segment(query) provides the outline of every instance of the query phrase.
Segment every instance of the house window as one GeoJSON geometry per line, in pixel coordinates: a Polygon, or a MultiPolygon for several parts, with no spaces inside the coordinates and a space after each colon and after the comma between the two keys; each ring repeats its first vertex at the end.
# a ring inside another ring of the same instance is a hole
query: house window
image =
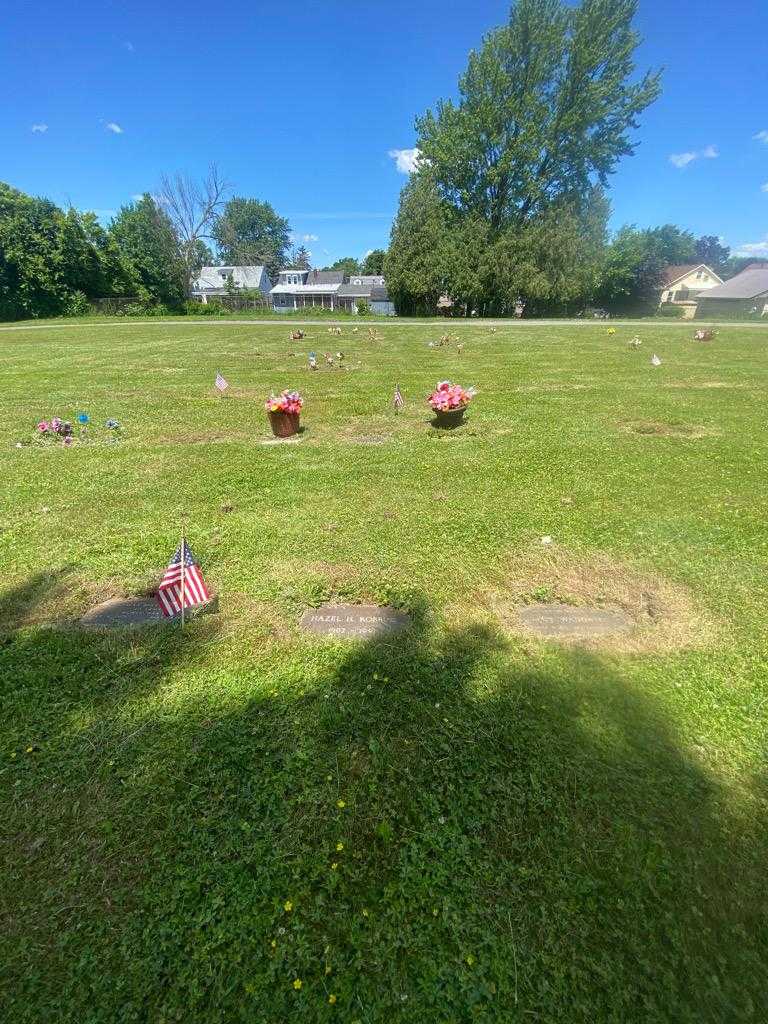
{"type": "Polygon", "coordinates": [[[703,275],[703,272],[701,271],[697,271],[696,276],[697,280],[698,280],[702,279],[703,275]]]}

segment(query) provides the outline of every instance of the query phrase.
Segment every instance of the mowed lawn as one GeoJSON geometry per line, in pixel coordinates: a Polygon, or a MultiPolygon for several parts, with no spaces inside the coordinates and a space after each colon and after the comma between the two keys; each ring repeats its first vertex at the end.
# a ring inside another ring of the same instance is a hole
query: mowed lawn
{"type": "Polygon", "coordinates": [[[695,344],[691,325],[545,325],[390,325],[331,338],[323,324],[292,344],[289,325],[157,324],[80,326],[0,333],[2,504],[0,511],[0,837],[0,1018],[16,1023],[281,1022],[756,1022],[768,1019],[767,634],[768,581],[767,488],[768,329],[723,326],[712,344],[695,344]],[[143,593],[156,583],[178,540],[182,515],[205,578],[220,596],[220,612],[187,625],[112,635],[79,631],[76,617],[107,596],[143,593]],[[541,600],[623,607],[639,624],[631,636],[575,646],[542,641],[520,629],[516,609],[541,600]],[[327,599],[394,604],[414,615],[410,633],[381,642],[325,640],[298,631],[302,611],[327,599]],[[432,430],[424,396],[444,377],[480,389],[465,427],[450,434],[432,430]],[[266,444],[265,394],[291,385],[305,394],[304,431],[298,443],[266,444]],[[66,448],[26,446],[39,419],[82,411],[94,420],[93,440],[66,448]],[[345,352],[344,369],[307,369],[308,350],[345,352]],[[232,398],[218,399],[211,388],[217,369],[232,383],[232,398]],[[109,416],[124,424],[120,443],[102,443],[109,416]],[[449,328],[465,346],[427,346],[449,328]],[[390,400],[399,382],[407,408],[395,417],[390,400]]]}

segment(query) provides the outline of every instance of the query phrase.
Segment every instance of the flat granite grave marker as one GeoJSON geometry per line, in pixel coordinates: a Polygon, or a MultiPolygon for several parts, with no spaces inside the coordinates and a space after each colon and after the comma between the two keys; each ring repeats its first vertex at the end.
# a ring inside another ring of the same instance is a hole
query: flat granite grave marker
{"type": "Polygon", "coordinates": [[[306,610],[300,622],[300,627],[305,631],[327,636],[357,638],[368,638],[395,634],[403,631],[411,625],[410,615],[392,608],[364,605],[324,605],[318,608],[306,610]]]}
{"type": "MultiPolygon", "coordinates": [[[[164,617],[155,599],[150,597],[112,598],[89,610],[80,620],[80,625],[85,628],[98,629],[128,628],[147,625],[161,625],[180,621],[181,616],[164,617]]],[[[185,613],[188,620],[207,611],[218,611],[217,597],[205,604],[187,609],[185,613]]]]}
{"type": "Polygon", "coordinates": [[[616,608],[579,607],[554,603],[528,606],[520,609],[519,616],[523,624],[535,633],[548,638],[591,638],[629,632],[633,627],[634,623],[624,612],[616,608]]]}

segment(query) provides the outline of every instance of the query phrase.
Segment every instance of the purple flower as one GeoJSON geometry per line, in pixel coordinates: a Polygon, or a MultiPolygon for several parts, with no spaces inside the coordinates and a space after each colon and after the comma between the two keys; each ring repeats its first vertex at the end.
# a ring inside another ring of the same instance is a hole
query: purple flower
{"type": "Polygon", "coordinates": [[[58,417],[54,417],[51,421],[50,426],[51,430],[56,433],[60,432],[62,425],[62,421],[58,417]]]}

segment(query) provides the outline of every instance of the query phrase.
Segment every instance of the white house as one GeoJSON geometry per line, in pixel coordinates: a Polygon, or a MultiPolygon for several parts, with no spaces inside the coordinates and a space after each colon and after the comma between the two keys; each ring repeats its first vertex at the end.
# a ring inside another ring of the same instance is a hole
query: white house
{"type": "Polygon", "coordinates": [[[269,296],[272,286],[271,280],[264,266],[206,266],[201,268],[200,275],[193,285],[192,294],[206,304],[209,297],[228,295],[232,289],[239,290],[260,291],[265,297],[269,296]]]}
{"type": "Polygon", "coordinates": [[[693,318],[696,312],[698,297],[702,292],[722,284],[722,280],[711,268],[704,264],[692,264],[688,265],[672,265],[665,268],[662,279],[662,287],[660,297],[660,304],[671,304],[684,306],[683,318],[693,318]]]}
{"type": "Polygon", "coordinates": [[[307,307],[320,307],[356,313],[358,300],[367,300],[372,312],[394,316],[394,306],[389,299],[383,276],[353,275],[347,280],[343,271],[327,271],[287,269],[280,271],[278,282],[271,290],[274,311],[280,312],[307,307]]]}

